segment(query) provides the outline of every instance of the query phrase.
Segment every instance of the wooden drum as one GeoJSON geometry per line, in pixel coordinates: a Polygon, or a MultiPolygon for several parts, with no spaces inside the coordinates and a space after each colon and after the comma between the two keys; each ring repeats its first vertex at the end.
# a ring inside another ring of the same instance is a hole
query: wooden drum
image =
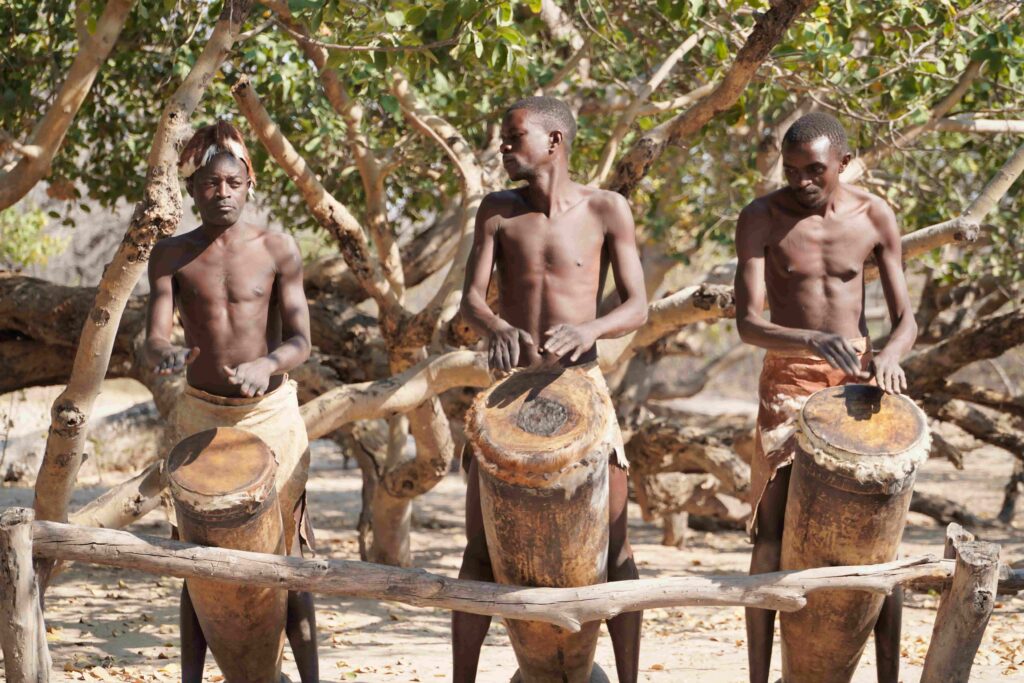
{"type": "MultiPolygon", "coordinates": [[[[559,371],[519,371],[477,396],[466,418],[466,433],[478,463],[481,505],[490,558],[496,582],[523,586],[572,587],[601,583],[607,579],[608,547],[608,464],[614,441],[609,436],[617,425],[607,394],[582,370],[575,368],[559,371]]],[[[586,623],[577,634],[546,623],[506,619],[506,624],[520,668],[515,679],[527,683],[607,681],[603,672],[593,662],[600,622],[586,623]]]]}
{"type": "MultiPolygon", "coordinates": [[[[799,445],[791,474],[782,543],[781,570],[792,570],[816,567],[883,563],[895,560],[909,507],[917,468],[928,458],[930,438],[924,413],[907,397],[887,394],[873,386],[852,384],[819,390],[808,399],[800,414],[799,445]]],[[[805,609],[781,615],[783,679],[787,683],[849,683],[884,602],[883,595],[857,591],[819,591],[809,595],[805,609]]]]}
{"type": "MultiPolygon", "coordinates": [[[[284,549],[282,522],[275,486],[276,463],[272,451],[262,440],[248,432],[232,428],[219,428],[198,433],[179,442],[167,457],[170,485],[182,540],[203,545],[265,553],[283,554],[284,549]]],[[[287,591],[252,587],[189,577],[186,581],[191,600],[210,650],[228,683],[279,683],[286,617],[287,591]]]]}

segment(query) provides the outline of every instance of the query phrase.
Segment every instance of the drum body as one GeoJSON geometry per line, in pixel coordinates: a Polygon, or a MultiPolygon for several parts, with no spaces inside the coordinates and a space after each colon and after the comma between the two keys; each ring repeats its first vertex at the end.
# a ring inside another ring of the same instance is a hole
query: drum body
{"type": "MultiPolygon", "coordinates": [[[[199,433],[182,440],[167,457],[170,485],[182,540],[203,545],[265,553],[282,554],[284,550],[282,519],[275,487],[276,465],[272,451],[258,437],[239,429],[219,428],[199,433]]],[[[186,582],[191,600],[210,650],[228,683],[279,683],[286,617],[287,591],[252,587],[189,577],[186,582]]]]}
{"type": "MultiPolygon", "coordinates": [[[[791,474],[782,543],[781,570],[793,570],[827,566],[874,564],[895,560],[909,508],[917,468],[927,458],[930,441],[925,415],[906,397],[885,394],[876,387],[852,384],[825,389],[810,396],[800,415],[799,443],[791,474]]],[[[808,595],[806,608],[781,615],[783,678],[787,683],[849,683],[878,616],[885,596],[859,591],[819,591],[808,595]]]]}
{"type": "MultiPolygon", "coordinates": [[[[601,583],[607,579],[608,545],[608,464],[612,446],[609,429],[617,428],[607,395],[581,370],[571,369],[560,372],[518,372],[478,396],[467,416],[467,434],[478,463],[481,505],[490,558],[496,582],[524,586],[569,587],[601,583]]],[[[586,623],[577,634],[544,622],[505,620],[519,665],[516,679],[528,683],[606,681],[603,673],[593,662],[600,622],[586,623]]]]}

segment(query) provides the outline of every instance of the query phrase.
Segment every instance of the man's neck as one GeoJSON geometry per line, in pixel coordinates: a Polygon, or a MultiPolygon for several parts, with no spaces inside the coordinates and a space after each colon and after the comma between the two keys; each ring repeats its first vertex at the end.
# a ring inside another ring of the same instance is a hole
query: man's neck
{"type": "Polygon", "coordinates": [[[524,190],[524,194],[529,204],[538,211],[549,217],[563,212],[578,202],[576,183],[570,178],[567,165],[563,164],[552,164],[530,180],[524,190]]]}
{"type": "Polygon", "coordinates": [[[240,237],[244,229],[243,222],[239,221],[233,224],[224,226],[212,225],[204,223],[199,226],[198,230],[205,240],[211,243],[217,241],[226,242],[230,242],[240,237]]]}
{"type": "Polygon", "coordinates": [[[841,186],[837,186],[835,190],[828,196],[823,203],[816,207],[807,207],[796,200],[795,196],[791,194],[791,202],[805,217],[816,216],[824,218],[835,214],[840,200],[842,191],[841,186]]]}

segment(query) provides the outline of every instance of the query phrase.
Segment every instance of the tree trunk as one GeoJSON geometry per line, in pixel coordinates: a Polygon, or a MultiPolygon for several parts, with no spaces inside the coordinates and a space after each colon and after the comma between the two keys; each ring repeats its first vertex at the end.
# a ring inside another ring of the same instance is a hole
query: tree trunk
{"type": "Polygon", "coordinates": [[[24,508],[6,508],[0,511],[0,644],[3,652],[6,677],[10,683],[44,683],[48,681],[51,666],[38,586],[32,560],[32,525],[34,511],[24,508]]]}
{"type": "Polygon", "coordinates": [[[999,545],[979,542],[956,525],[950,525],[947,534],[946,559],[956,559],[956,567],[951,585],[943,591],[922,673],[921,683],[968,683],[975,656],[994,606],[999,576],[999,545]]]}
{"type": "Polygon", "coordinates": [[[238,0],[227,3],[210,39],[186,78],[168,103],[157,129],[149,159],[144,199],[137,205],[124,241],[105,271],[97,290],[95,302],[79,337],[74,366],[67,387],[53,404],[51,429],[36,486],[35,510],[40,519],[66,521],[68,503],[80,465],[91,409],[106,373],[122,315],[132,290],[145,270],[152,247],[159,238],[173,234],[181,215],[181,201],[177,175],[177,143],[188,133],[188,120],[207,86],[228,54],[248,9],[248,2],[238,0]]]}

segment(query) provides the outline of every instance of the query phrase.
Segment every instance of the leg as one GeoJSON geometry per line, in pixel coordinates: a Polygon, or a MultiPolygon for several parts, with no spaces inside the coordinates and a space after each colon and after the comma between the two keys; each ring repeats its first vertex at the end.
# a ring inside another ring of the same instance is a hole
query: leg
{"type": "MultiPolygon", "coordinates": [[[[287,598],[286,634],[302,683],[319,683],[318,644],[314,604],[312,594],[308,592],[289,591],[287,598]]],[[[291,541],[288,550],[289,556],[302,558],[302,550],[300,534],[310,532],[304,525],[306,518],[306,501],[304,491],[296,503],[290,519],[282,518],[286,522],[290,522],[291,541]]]]}
{"type": "Polygon", "coordinates": [[[207,643],[191,601],[187,586],[183,581],[180,604],[180,623],[182,674],[182,683],[202,683],[204,665],[207,647],[207,643]]]}
{"type": "MultiPolygon", "coordinates": [[[[479,480],[475,458],[470,463],[466,502],[466,528],[467,544],[458,578],[493,582],[493,573],[488,553],[480,503],[479,480]]],[[[475,682],[480,652],[491,621],[491,616],[452,611],[453,674],[454,683],[470,683],[475,682]]]]}
{"type": "Polygon", "coordinates": [[[307,592],[288,591],[286,635],[297,666],[302,683],[319,683],[318,657],[318,646],[314,606],[312,594],[307,592]]]}
{"type": "MultiPolygon", "coordinates": [[[[628,487],[626,471],[614,464],[609,463],[609,557],[608,582],[639,578],[627,534],[627,517],[628,487]]],[[[612,642],[619,683],[632,683],[638,680],[639,651],[642,619],[642,611],[622,613],[606,622],[612,642]]]]}
{"type": "MultiPolygon", "coordinates": [[[[791,470],[789,465],[778,470],[775,477],[768,485],[758,507],[756,533],[750,568],[750,575],[778,571],[780,565],[782,532],[791,470]]],[[[774,635],[775,611],[749,608],[746,612],[748,647],[749,683],[768,683],[774,635]]]]}
{"type": "Polygon", "coordinates": [[[877,675],[879,683],[898,683],[899,679],[901,623],[903,599],[903,590],[901,586],[896,586],[892,594],[886,597],[874,629],[877,666],[877,675]]]}

